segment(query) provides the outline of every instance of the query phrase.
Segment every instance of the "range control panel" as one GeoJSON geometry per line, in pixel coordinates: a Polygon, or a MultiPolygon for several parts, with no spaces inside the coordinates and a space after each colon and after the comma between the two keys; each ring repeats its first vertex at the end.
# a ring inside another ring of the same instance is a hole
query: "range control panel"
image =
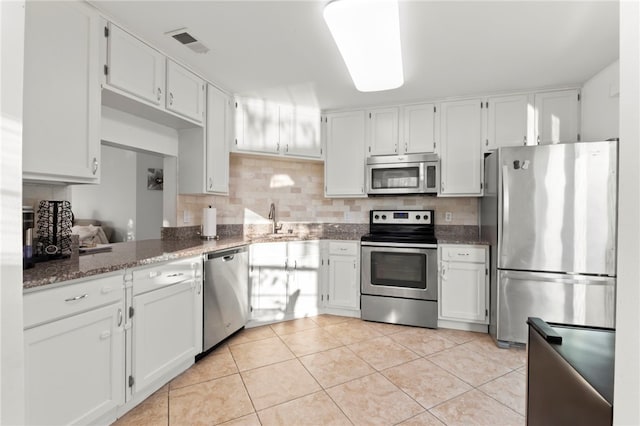
{"type": "Polygon", "coordinates": [[[370,224],[396,224],[419,225],[429,225],[433,223],[434,210],[372,210],[370,213],[370,224]]]}

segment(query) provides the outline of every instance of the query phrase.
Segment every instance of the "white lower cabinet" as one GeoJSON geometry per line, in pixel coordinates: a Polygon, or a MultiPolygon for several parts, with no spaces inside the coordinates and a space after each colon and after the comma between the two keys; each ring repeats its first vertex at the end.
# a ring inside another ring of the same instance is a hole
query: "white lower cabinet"
{"type": "Polygon", "coordinates": [[[109,424],[194,363],[195,356],[202,351],[202,258],[198,256],[160,264],[70,281],[65,285],[26,292],[24,296],[25,422],[30,425],[109,424]]]}
{"type": "Polygon", "coordinates": [[[251,321],[259,323],[271,322],[316,315],[318,311],[319,286],[321,282],[320,259],[320,241],[295,241],[252,244],[250,250],[250,299],[251,321]]]}
{"type": "Polygon", "coordinates": [[[109,423],[114,421],[116,408],[124,403],[125,377],[125,347],[123,278],[121,273],[90,280],[75,280],[66,286],[24,294],[25,330],[24,334],[25,376],[25,423],[31,425],[46,425],[109,423]]]}
{"type": "Polygon", "coordinates": [[[355,241],[329,241],[328,246],[327,267],[328,271],[325,286],[326,291],[321,298],[324,303],[325,308],[332,309],[360,311],[360,291],[359,242],[355,241]]]}
{"type": "Polygon", "coordinates": [[[438,248],[440,262],[439,287],[439,319],[467,323],[488,324],[489,295],[488,278],[488,251],[486,246],[452,245],[441,244],[438,248]]]}
{"type": "Polygon", "coordinates": [[[250,248],[250,278],[249,295],[251,310],[251,325],[255,325],[310,316],[325,313],[358,316],[360,308],[359,273],[359,241],[324,241],[301,241],[252,244],[250,248]]]}
{"type": "Polygon", "coordinates": [[[127,318],[127,328],[131,330],[131,353],[127,354],[130,368],[127,379],[127,400],[136,399],[138,393],[144,398],[178,374],[193,364],[195,355],[202,351],[202,257],[189,258],[155,266],[137,268],[126,278],[132,280],[133,295],[127,318]]]}

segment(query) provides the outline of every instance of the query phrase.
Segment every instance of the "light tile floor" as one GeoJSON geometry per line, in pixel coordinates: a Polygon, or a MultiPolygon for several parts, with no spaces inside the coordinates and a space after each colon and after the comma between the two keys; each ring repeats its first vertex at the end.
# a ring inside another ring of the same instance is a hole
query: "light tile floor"
{"type": "Polygon", "coordinates": [[[498,349],[487,334],[442,329],[436,330],[369,322],[345,317],[321,315],[241,331],[116,422],[116,426],[135,425],[351,425],[521,425],[525,423],[526,352],[522,349],[498,349]]]}

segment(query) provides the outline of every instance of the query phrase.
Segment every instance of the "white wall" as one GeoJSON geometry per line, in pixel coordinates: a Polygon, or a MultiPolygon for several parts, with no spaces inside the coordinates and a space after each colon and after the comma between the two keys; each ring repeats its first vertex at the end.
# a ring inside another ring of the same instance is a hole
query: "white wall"
{"type": "Polygon", "coordinates": [[[640,425],[640,219],[640,134],[640,4],[636,1],[622,1],[620,5],[620,126],[618,251],[616,325],[615,375],[614,394],[614,423],[618,425],[640,425]]]}
{"type": "Polygon", "coordinates": [[[101,151],[102,170],[100,185],[71,185],[71,199],[72,209],[76,218],[81,219],[96,219],[101,221],[106,225],[113,228],[114,232],[111,240],[117,242],[126,241],[128,219],[134,220],[134,232],[136,221],[136,171],[137,165],[136,152],[103,145],[101,151]]]}
{"type": "Polygon", "coordinates": [[[582,113],[581,122],[581,139],[584,141],[590,141],[605,140],[609,138],[619,137],[619,133],[620,67],[620,62],[616,61],[602,70],[586,82],[582,89],[582,102],[581,109],[582,113]]]}
{"type": "Polygon", "coordinates": [[[150,168],[159,169],[163,169],[163,158],[159,156],[142,153],[137,153],[137,169],[136,173],[137,177],[136,192],[136,240],[153,239],[159,239],[161,236],[161,229],[163,222],[163,191],[157,190],[149,190],[147,187],[147,170],[150,168]]]}
{"type": "Polygon", "coordinates": [[[153,152],[170,156],[178,156],[178,133],[176,129],[161,125],[127,113],[104,106],[102,106],[101,123],[101,140],[108,143],[122,145],[137,150],[153,152]]]}
{"type": "Polygon", "coordinates": [[[2,2],[0,4],[0,34],[2,59],[1,63],[0,100],[0,236],[0,405],[0,425],[18,425],[24,423],[24,373],[23,332],[21,207],[22,201],[22,129],[24,42],[24,1],[2,2]]]}

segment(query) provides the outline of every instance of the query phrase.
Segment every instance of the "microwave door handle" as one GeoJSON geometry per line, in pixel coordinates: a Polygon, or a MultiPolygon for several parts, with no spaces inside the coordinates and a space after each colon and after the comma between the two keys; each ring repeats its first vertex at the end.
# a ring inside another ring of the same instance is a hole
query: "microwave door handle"
{"type": "Polygon", "coordinates": [[[420,188],[419,190],[424,193],[427,189],[427,185],[426,178],[427,180],[426,171],[426,166],[424,162],[419,164],[419,176],[420,188]]]}

